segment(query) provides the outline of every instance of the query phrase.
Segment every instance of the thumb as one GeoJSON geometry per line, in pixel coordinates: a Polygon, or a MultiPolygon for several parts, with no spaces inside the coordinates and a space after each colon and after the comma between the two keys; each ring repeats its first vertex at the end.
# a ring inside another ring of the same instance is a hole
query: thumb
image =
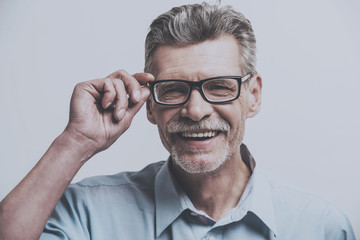
{"type": "Polygon", "coordinates": [[[150,89],[146,86],[142,86],[141,89],[141,101],[144,101],[145,102],[149,97],[151,93],[150,89]]]}
{"type": "Polygon", "coordinates": [[[130,103],[128,108],[127,111],[130,115],[132,120],[133,117],[140,109],[144,104],[149,97],[150,95],[150,89],[148,87],[144,86],[142,87],[141,88],[141,98],[139,102],[137,103],[130,103]]]}

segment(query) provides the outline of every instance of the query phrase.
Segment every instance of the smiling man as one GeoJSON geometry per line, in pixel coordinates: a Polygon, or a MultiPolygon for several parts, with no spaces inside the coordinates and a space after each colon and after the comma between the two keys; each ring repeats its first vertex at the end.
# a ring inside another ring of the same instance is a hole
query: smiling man
{"type": "Polygon", "coordinates": [[[350,225],[345,215],[331,204],[313,195],[286,186],[274,180],[255,165],[255,161],[243,143],[245,121],[259,113],[261,102],[262,79],[255,69],[255,38],[250,22],[241,14],[228,7],[202,3],[174,8],[153,21],[146,39],[146,60],[145,73],[130,75],[124,70],[117,71],[107,77],[77,84],[72,96],[69,122],[65,130],[53,143],[39,162],[16,188],[1,202],[0,223],[0,239],[103,239],[355,239],[350,225]],[[157,125],[161,141],[170,154],[169,160],[154,163],[137,172],[127,172],[109,176],[92,177],[75,184],[68,185],[82,165],[96,153],[107,148],[129,127],[133,117],[146,101],[148,121],[157,125]]]}

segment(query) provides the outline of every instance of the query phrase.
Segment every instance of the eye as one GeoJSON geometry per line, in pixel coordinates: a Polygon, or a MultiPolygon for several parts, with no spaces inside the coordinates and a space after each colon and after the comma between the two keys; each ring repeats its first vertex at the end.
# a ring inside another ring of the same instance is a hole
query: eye
{"type": "Polygon", "coordinates": [[[168,81],[170,82],[165,81],[167,82],[162,82],[155,85],[154,89],[157,97],[160,101],[166,102],[170,100],[174,100],[180,98],[186,97],[189,91],[189,87],[186,83],[174,81],[168,81]]]}
{"type": "Polygon", "coordinates": [[[238,84],[236,80],[234,79],[218,79],[214,80],[211,80],[207,82],[204,83],[203,87],[204,91],[207,95],[214,96],[231,96],[236,94],[238,90],[238,84]]]}

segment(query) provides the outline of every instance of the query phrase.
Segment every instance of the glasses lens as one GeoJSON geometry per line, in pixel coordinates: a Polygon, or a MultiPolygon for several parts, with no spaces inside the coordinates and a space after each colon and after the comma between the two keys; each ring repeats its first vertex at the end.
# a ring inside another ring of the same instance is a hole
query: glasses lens
{"type": "Polygon", "coordinates": [[[229,79],[223,78],[225,79],[218,79],[210,80],[206,81],[203,85],[203,90],[205,97],[211,101],[217,102],[226,101],[232,100],[238,97],[239,93],[239,84],[237,80],[235,79],[229,79]]]}
{"type": "Polygon", "coordinates": [[[168,81],[162,82],[155,84],[154,89],[155,98],[158,102],[168,104],[179,104],[185,102],[188,96],[190,89],[189,85],[183,82],[176,81],[172,81],[168,81]]]}

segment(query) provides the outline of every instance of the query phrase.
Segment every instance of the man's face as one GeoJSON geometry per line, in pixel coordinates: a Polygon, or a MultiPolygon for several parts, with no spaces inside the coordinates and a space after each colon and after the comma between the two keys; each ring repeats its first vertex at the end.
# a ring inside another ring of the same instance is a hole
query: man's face
{"type": "MultiPolygon", "coordinates": [[[[147,104],[148,118],[152,123],[157,124],[162,143],[172,156],[173,163],[189,173],[203,173],[216,171],[228,161],[236,161],[241,159],[239,149],[244,133],[245,119],[251,115],[247,105],[247,89],[243,83],[239,99],[227,103],[213,104],[206,102],[196,88],[191,92],[190,99],[184,104],[180,106],[165,106],[157,104],[151,99],[147,104]]],[[[160,46],[154,54],[156,75],[156,80],[175,79],[180,79],[192,81],[197,81],[211,77],[235,75],[242,76],[246,74],[241,71],[240,49],[234,38],[226,36],[216,40],[206,41],[198,44],[180,47],[176,46],[160,46]]]]}

